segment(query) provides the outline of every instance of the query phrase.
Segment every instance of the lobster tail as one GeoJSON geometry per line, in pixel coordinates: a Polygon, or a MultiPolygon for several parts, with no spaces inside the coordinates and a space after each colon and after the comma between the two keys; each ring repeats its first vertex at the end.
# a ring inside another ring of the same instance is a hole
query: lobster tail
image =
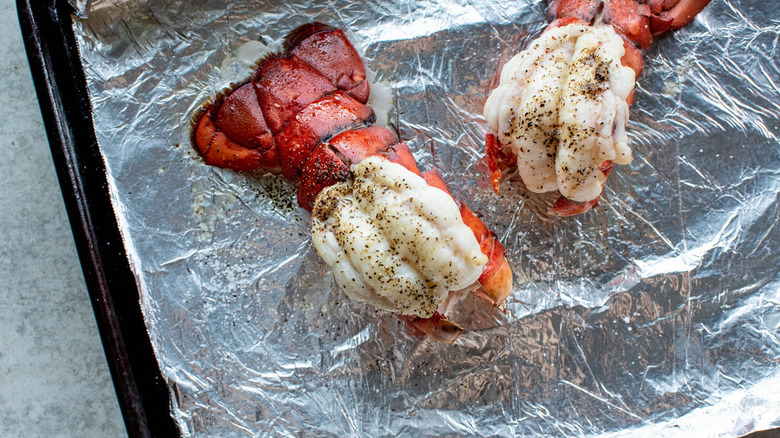
{"type": "Polygon", "coordinates": [[[711,0],[550,0],[547,10],[552,22],[529,47],[506,63],[501,72],[500,83],[490,94],[485,104],[484,114],[493,131],[485,136],[486,159],[493,188],[498,193],[502,174],[516,168],[529,191],[540,193],[558,190],[561,196],[547,213],[552,215],[567,216],[584,213],[596,205],[613,164],[630,164],[632,157],[625,128],[629,117],[629,106],[633,104],[635,82],[643,70],[642,52],[652,44],[653,36],[687,25],[711,0]]]}
{"type": "Polygon", "coordinates": [[[374,253],[349,269],[338,268],[337,281],[351,297],[406,316],[410,326],[442,342],[452,342],[463,332],[461,327],[449,321],[440,313],[430,313],[445,294],[479,283],[487,290],[490,304],[497,305],[511,292],[511,274],[501,246],[490,231],[468,209],[460,210],[435,171],[421,174],[407,145],[388,129],[372,125],[376,118],[373,109],[366,105],[370,91],[362,59],[341,30],[321,23],[313,23],[296,28],[284,41],[284,53],[270,55],[258,62],[254,78],[227,91],[201,113],[193,133],[193,143],[208,164],[243,171],[261,170],[281,173],[286,178],[297,183],[298,204],[314,214],[313,242],[325,261],[333,266],[346,250],[330,252],[331,246],[342,241],[362,242],[348,247],[357,250],[379,240],[403,218],[414,217],[431,201],[455,221],[435,218],[439,211],[425,213],[414,223],[430,232],[442,232],[443,245],[464,245],[463,249],[455,251],[441,265],[441,254],[449,254],[422,231],[405,228],[386,245],[398,247],[385,255],[391,259],[406,250],[419,266],[408,271],[401,267],[406,261],[373,260],[374,253]],[[398,279],[389,277],[375,285],[381,292],[365,286],[353,291],[354,283],[371,284],[390,267],[397,265],[405,274],[398,279]],[[329,213],[351,208],[353,204],[366,210],[347,219],[329,218],[329,213]],[[356,191],[349,185],[360,178],[366,186],[356,191]],[[400,200],[390,194],[397,190],[410,192],[400,200]],[[377,191],[376,198],[366,195],[367,186],[377,191]],[[465,233],[468,237],[450,238],[448,233],[465,233]],[[359,271],[372,271],[358,281],[359,271]],[[377,215],[361,226],[359,222],[371,215],[377,215]],[[452,272],[441,270],[442,266],[455,267],[452,272]],[[359,178],[354,173],[356,167],[364,174],[359,178]],[[426,250],[432,257],[419,258],[426,250]],[[435,187],[449,194],[444,197],[435,187]]]}

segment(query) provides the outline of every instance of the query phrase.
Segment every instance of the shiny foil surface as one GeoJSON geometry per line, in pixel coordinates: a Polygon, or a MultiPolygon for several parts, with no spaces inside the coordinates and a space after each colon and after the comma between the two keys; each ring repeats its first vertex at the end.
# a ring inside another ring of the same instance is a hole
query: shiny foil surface
{"type": "Polygon", "coordinates": [[[90,90],[96,134],[104,156],[115,210],[142,295],[142,309],[160,366],[171,390],[174,416],[185,436],[729,436],[780,425],[780,13],[775,2],[760,0],[714,0],[690,26],[658,39],[646,54],[628,129],[635,161],[615,168],[597,209],[575,218],[557,218],[544,215],[556,196],[532,194],[515,175],[503,184],[501,197],[491,191],[482,152],[486,125],[481,115],[488,81],[498,64],[522,48],[547,25],[543,1],[240,1],[78,0],[74,28],[90,90]],[[501,311],[468,297],[450,317],[468,329],[453,346],[410,335],[396,316],[347,300],[310,243],[310,216],[296,205],[294,185],[277,176],[244,174],[205,165],[189,143],[193,117],[213,95],[248,76],[257,58],[280,48],[281,39],[296,26],[318,20],[344,29],[374,75],[374,93],[389,99],[387,122],[408,142],[422,168],[438,167],[455,196],[466,201],[501,238],[515,273],[514,291],[501,311]]]}

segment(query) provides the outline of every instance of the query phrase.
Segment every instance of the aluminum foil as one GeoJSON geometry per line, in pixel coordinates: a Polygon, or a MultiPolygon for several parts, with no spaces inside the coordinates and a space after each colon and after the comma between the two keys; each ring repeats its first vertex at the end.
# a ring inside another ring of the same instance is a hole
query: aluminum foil
{"type": "Polygon", "coordinates": [[[613,436],[736,435],[780,425],[780,182],[780,15],[775,4],[761,0],[714,0],[690,26],[658,40],[647,53],[628,128],[635,161],[614,171],[598,208],[580,217],[564,219],[544,215],[554,197],[531,194],[514,176],[499,197],[489,189],[482,146],[486,125],[481,115],[487,84],[499,61],[517,52],[547,24],[540,1],[272,1],[74,0],[81,13],[74,26],[88,82],[97,137],[105,159],[115,210],[142,295],[142,309],[159,363],[173,396],[173,412],[184,436],[613,436]],[[315,19],[345,29],[374,75],[375,88],[392,97],[388,121],[410,145],[422,167],[440,168],[455,196],[464,200],[501,236],[517,279],[504,311],[495,311],[469,297],[453,317],[469,330],[452,346],[409,335],[396,317],[347,300],[310,244],[308,215],[295,205],[293,185],[276,176],[243,174],[206,166],[189,145],[191,121],[204,102],[231,83],[247,77],[255,59],[277,48],[287,31],[315,19]]]}

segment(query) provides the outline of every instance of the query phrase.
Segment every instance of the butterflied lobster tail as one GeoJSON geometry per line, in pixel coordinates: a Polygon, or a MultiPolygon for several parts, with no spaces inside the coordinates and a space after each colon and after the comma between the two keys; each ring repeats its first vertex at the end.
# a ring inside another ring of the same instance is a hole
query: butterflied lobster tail
{"type": "Polygon", "coordinates": [[[420,172],[407,145],[386,128],[373,125],[376,115],[367,103],[370,91],[362,59],[342,31],[325,24],[313,23],[296,28],[285,38],[283,53],[270,55],[259,62],[254,77],[221,94],[199,115],[192,136],[193,144],[208,164],[240,171],[274,172],[297,184],[298,205],[313,213],[312,239],[319,254],[333,268],[337,282],[349,297],[398,314],[415,330],[442,342],[453,342],[463,330],[444,316],[451,305],[469,291],[498,307],[512,290],[512,275],[503,247],[492,232],[463,204],[453,199],[436,171],[420,172]]]}
{"type": "Polygon", "coordinates": [[[629,117],[628,107],[634,102],[634,82],[643,70],[642,51],[650,46],[654,36],[687,25],[711,0],[551,0],[548,9],[549,17],[554,20],[537,39],[502,67],[498,86],[492,90],[485,104],[484,115],[492,130],[486,137],[486,157],[494,190],[498,193],[503,173],[516,169],[528,189],[537,193],[558,191],[561,195],[549,211],[550,215],[567,216],[584,213],[596,205],[610,172],[615,164],[628,164],[633,160],[625,128],[629,117]]]}

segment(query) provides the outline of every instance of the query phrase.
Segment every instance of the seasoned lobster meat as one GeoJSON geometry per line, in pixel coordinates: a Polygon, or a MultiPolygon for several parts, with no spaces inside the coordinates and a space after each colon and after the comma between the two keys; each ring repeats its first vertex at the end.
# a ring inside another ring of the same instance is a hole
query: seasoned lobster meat
{"type": "Polygon", "coordinates": [[[464,329],[444,317],[448,307],[471,291],[494,306],[500,305],[512,290],[512,275],[504,250],[494,234],[463,204],[453,199],[436,171],[420,172],[407,145],[386,128],[374,126],[375,114],[366,104],[370,93],[363,62],[342,31],[317,23],[296,28],[285,41],[285,54],[267,57],[259,66],[256,76],[215,101],[200,116],[193,133],[193,142],[207,163],[240,171],[280,171],[284,177],[298,184],[298,204],[313,213],[313,243],[324,260],[333,267],[338,285],[352,298],[398,314],[408,322],[410,328],[442,342],[453,342],[464,329]]]}
{"type": "Polygon", "coordinates": [[[685,25],[708,4],[710,0],[550,0],[548,13],[555,20],[528,48],[511,59],[502,69],[498,87],[492,90],[485,104],[484,113],[492,131],[486,135],[486,157],[493,189],[499,194],[501,175],[516,168],[527,188],[533,192],[559,191],[561,196],[550,209],[549,214],[567,216],[586,212],[596,205],[613,165],[630,163],[632,158],[625,129],[634,95],[634,82],[644,69],[641,50],[651,46],[653,36],[685,25]]]}
{"type": "Polygon", "coordinates": [[[547,30],[525,50],[510,60],[503,68],[499,85],[491,94],[485,104],[484,115],[501,144],[510,147],[516,156],[519,173],[528,189],[538,193],[559,190],[563,196],[574,201],[585,202],[599,197],[605,176],[599,169],[606,160],[627,165],[631,160],[631,151],[628,147],[625,126],[628,119],[628,98],[634,86],[634,70],[620,63],[625,53],[623,39],[609,26],[590,26],[577,22],[547,30]]]}
{"type": "Polygon", "coordinates": [[[425,180],[402,166],[378,157],[370,157],[352,167],[353,179],[324,189],[318,197],[312,215],[313,242],[323,260],[332,266],[337,282],[349,297],[395,313],[430,318],[445,301],[450,291],[457,291],[475,285],[488,261],[471,229],[462,220],[458,206],[447,193],[427,184],[425,180]]]}
{"type": "Polygon", "coordinates": [[[634,72],[631,68],[622,66],[620,62],[624,52],[622,39],[609,27],[592,27],[579,36],[569,67],[569,74],[564,84],[560,103],[559,128],[560,142],[555,162],[558,188],[563,196],[574,201],[585,202],[597,198],[601,193],[606,176],[600,171],[603,162],[627,164],[633,160],[625,128],[629,115],[627,100],[634,87],[634,72]]]}
{"type": "MultiPolygon", "coordinates": [[[[480,245],[481,251],[489,258],[478,281],[482,287],[473,291],[476,295],[496,307],[503,303],[511,291],[512,283],[512,273],[505,255],[505,249],[493,232],[470,210],[466,204],[452,198],[458,203],[461,219],[471,229],[480,245]]],[[[438,188],[450,195],[450,193],[439,173],[435,169],[431,169],[420,174],[430,186],[438,188]]]]}

